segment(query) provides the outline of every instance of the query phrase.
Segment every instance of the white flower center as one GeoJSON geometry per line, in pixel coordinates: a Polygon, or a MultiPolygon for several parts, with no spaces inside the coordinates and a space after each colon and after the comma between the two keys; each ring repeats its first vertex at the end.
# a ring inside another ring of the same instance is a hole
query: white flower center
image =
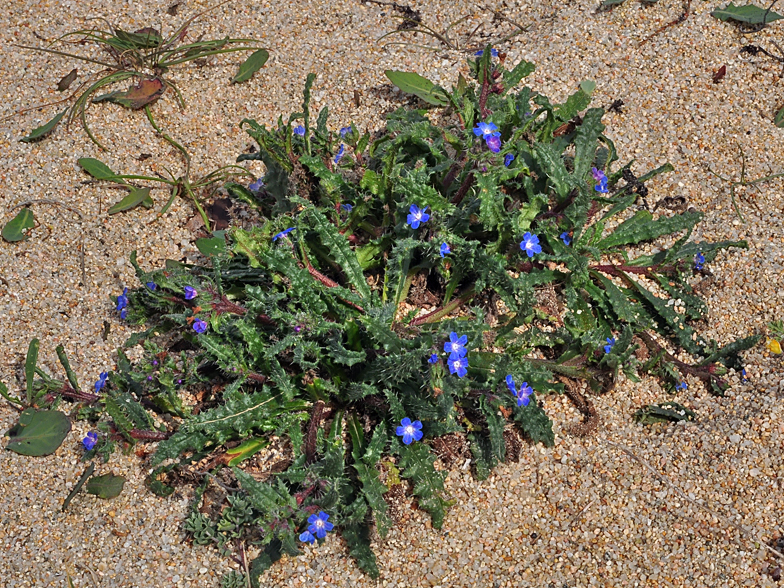
{"type": "Polygon", "coordinates": [[[321,528],[324,527],[324,521],[321,519],[317,519],[315,523],[314,523],[317,528],[321,528]]]}
{"type": "Polygon", "coordinates": [[[410,435],[413,436],[414,434],[414,429],[412,425],[408,425],[410,426],[405,427],[405,431],[406,435],[410,435]]]}
{"type": "Polygon", "coordinates": [[[459,360],[455,360],[453,363],[453,367],[456,369],[459,369],[461,365],[461,363],[459,360]]]}

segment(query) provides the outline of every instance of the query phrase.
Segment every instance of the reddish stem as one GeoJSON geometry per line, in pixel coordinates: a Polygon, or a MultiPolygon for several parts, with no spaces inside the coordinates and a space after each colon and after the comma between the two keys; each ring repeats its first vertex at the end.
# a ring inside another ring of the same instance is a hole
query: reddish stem
{"type": "Polygon", "coordinates": [[[153,441],[159,441],[168,439],[174,433],[160,431],[132,429],[129,433],[131,437],[138,440],[153,441]]]}
{"type": "Polygon", "coordinates": [[[67,384],[65,382],[63,385],[56,393],[63,396],[77,400],[91,403],[99,400],[99,395],[94,394],[81,391],[77,391],[67,384]]]}

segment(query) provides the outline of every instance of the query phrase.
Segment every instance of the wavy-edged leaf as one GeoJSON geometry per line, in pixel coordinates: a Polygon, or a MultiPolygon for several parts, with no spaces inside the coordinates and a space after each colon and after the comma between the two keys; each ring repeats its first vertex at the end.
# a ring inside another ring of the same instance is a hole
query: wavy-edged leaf
{"type": "Polygon", "coordinates": [[[433,526],[440,529],[443,524],[445,513],[449,503],[441,495],[446,472],[442,471],[436,471],[433,465],[436,458],[431,452],[428,446],[422,443],[414,443],[402,448],[400,465],[402,477],[409,479],[413,482],[414,488],[413,493],[418,499],[419,506],[430,514],[433,526]]]}
{"type": "Polygon", "coordinates": [[[377,566],[375,554],[373,552],[370,543],[370,538],[371,534],[369,525],[362,524],[360,525],[353,525],[344,527],[341,532],[342,537],[345,539],[350,553],[359,567],[374,579],[379,577],[379,571],[377,566]]]}
{"type": "Polygon", "coordinates": [[[392,70],[386,70],[385,74],[395,86],[407,93],[413,94],[432,105],[439,106],[447,106],[449,103],[448,94],[441,88],[426,78],[414,72],[407,72],[392,70]]]}
{"type": "Polygon", "coordinates": [[[28,207],[23,207],[16,216],[3,227],[2,232],[2,238],[9,242],[19,242],[29,237],[25,231],[34,227],[35,223],[33,212],[28,207]]]}
{"type": "Polygon", "coordinates": [[[521,406],[513,405],[513,418],[525,435],[535,444],[540,442],[547,447],[552,447],[554,444],[554,434],[552,428],[552,422],[533,396],[531,396],[528,406],[521,406]]]}
{"type": "Polygon", "coordinates": [[[54,130],[54,129],[69,109],[65,109],[43,125],[32,130],[30,134],[19,140],[22,142],[29,143],[43,138],[54,130]]]}
{"type": "Polygon", "coordinates": [[[664,217],[654,220],[652,214],[646,210],[640,210],[632,217],[623,222],[609,235],[600,241],[596,246],[601,249],[608,249],[623,245],[636,244],[643,241],[649,241],[664,235],[668,235],[686,229],[690,230],[704,217],[703,213],[695,211],[688,211],[672,217],[664,217]]]}
{"type": "Polygon", "coordinates": [[[691,421],[697,416],[694,412],[688,408],[676,402],[667,402],[654,405],[647,405],[639,410],[633,415],[633,419],[637,422],[644,425],[662,422],[668,422],[691,421]]]}
{"type": "Polygon", "coordinates": [[[172,437],[160,443],[153,459],[152,465],[156,465],[169,458],[175,458],[187,450],[200,450],[207,446],[219,445],[230,439],[246,436],[253,430],[271,432],[288,423],[292,418],[297,419],[297,414],[307,409],[308,405],[305,401],[299,400],[285,402],[265,389],[260,392],[250,394],[240,391],[241,380],[237,380],[224,390],[224,404],[191,417],[172,437]]]}
{"type": "Polygon", "coordinates": [[[675,337],[682,348],[693,355],[702,354],[702,350],[705,344],[704,340],[696,334],[692,327],[687,324],[684,316],[677,313],[667,300],[656,297],[637,281],[629,279],[628,280],[654,310],[666,328],[659,329],[663,334],[675,337]]]}
{"type": "Polygon", "coordinates": [[[565,199],[574,184],[571,176],[567,170],[561,154],[551,144],[535,142],[534,145],[534,155],[538,163],[547,176],[560,199],[565,199]]]}
{"type": "Polygon", "coordinates": [[[130,210],[140,205],[144,206],[146,208],[151,208],[153,205],[153,201],[150,195],[151,188],[147,187],[143,188],[132,188],[128,194],[128,195],[113,205],[107,212],[109,215],[130,210]]]}
{"type": "Polygon", "coordinates": [[[269,53],[265,49],[261,49],[254,51],[239,67],[238,72],[231,80],[232,83],[241,83],[248,80],[265,64],[269,57],[269,53]]]}
{"type": "Polygon", "coordinates": [[[570,120],[581,111],[589,106],[591,99],[590,94],[585,92],[581,87],[576,92],[568,97],[566,102],[555,107],[553,111],[556,118],[562,122],[566,122],[570,120]]]}
{"type": "Polygon", "coordinates": [[[573,174],[577,178],[582,178],[588,173],[594,162],[597,146],[598,139],[605,129],[605,125],[601,121],[604,111],[602,108],[591,108],[586,113],[581,124],[576,130],[574,141],[575,147],[574,170],[573,174]]]}
{"type": "MultiPolygon", "coordinates": [[[[535,69],[535,65],[529,61],[522,60],[510,71],[504,71],[503,76],[504,94],[513,88],[524,78],[531,74],[535,69]]],[[[465,85],[465,81],[463,78],[463,82],[465,85]]]]}

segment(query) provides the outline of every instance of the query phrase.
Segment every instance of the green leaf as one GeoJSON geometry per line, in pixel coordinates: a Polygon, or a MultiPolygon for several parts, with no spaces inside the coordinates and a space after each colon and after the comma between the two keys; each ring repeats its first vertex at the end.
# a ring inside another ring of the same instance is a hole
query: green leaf
{"type": "Polygon", "coordinates": [[[574,141],[575,147],[574,170],[573,174],[577,179],[585,177],[594,162],[598,139],[605,129],[605,125],[600,122],[604,113],[603,109],[597,108],[591,108],[586,113],[583,119],[583,123],[576,130],[574,141]]]}
{"type": "Polygon", "coordinates": [[[777,111],[774,120],[775,127],[776,126],[780,128],[784,128],[784,107],[777,111]]]}
{"type": "Polygon", "coordinates": [[[20,414],[20,422],[8,432],[10,440],[6,448],[19,454],[30,456],[42,456],[51,454],[60,446],[71,429],[71,423],[67,416],[59,411],[37,411],[33,409],[24,410],[25,419],[20,414]],[[27,424],[21,424],[24,419],[27,424]]]}
{"type": "Polygon", "coordinates": [[[338,228],[333,224],[319,211],[314,207],[308,207],[301,215],[310,219],[310,227],[317,232],[322,242],[329,250],[338,266],[345,274],[351,286],[353,286],[359,296],[367,303],[371,302],[371,292],[356,254],[351,248],[350,244],[344,235],[340,234],[338,228]]]}
{"type": "Polygon", "coordinates": [[[147,187],[143,188],[132,188],[127,196],[115,204],[107,211],[110,215],[129,210],[141,205],[147,208],[151,208],[153,205],[153,201],[150,195],[151,188],[147,187]]]}
{"type": "Polygon", "coordinates": [[[281,559],[282,555],[281,548],[281,541],[277,539],[272,539],[264,548],[261,552],[252,562],[249,570],[249,574],[252,588],[261,588],[260,576],[276,562],[281,559]]]}
{"type": "MultiPolygon", "coordinates": [[[[524,78],[531,74],[535,69],[535,65],[529,61],[522,60],[510,71],[504,71],[503,76],[504,94],[513,88],[524,78]]],[[[464,85],[466,81],[462,77],[464,85]]]]}
{"type": "Polygon", "coordinates": [[[29,208],[23,207],[16,216],[3,227],[2,232],[2,238],[9,242],[17,242],[25,239],[29,236],[24,231],[33,228],[35,224],[33,212],[29,208]]]}
{"type": "Polygon", "coordinates": [[[651,424],[661,422],[665,422],[692,421],[696,415],[693,411],[678,403],[674,402],[667,402],[654,405],[647,405],[636,412],[633,417],[635,421],[641,424],[651,424]]]}
{"type": "Polygon", "coordinates": [[[668,235],[686,229],[691,230],[703,217],[702,212],[690,211],[671,217],[661,217],[654,221],[651,213],[646,210],[640,210],[632,217],[628,219],[618,226],[615,231],[599,242],[596,246],[601,249],[608,249],[622,245],[636,244],[642,241],[648,241],[664,235],[668,235]]]}
{"type": "Polygon", "coordinates": [[[209,238],[200,238],[196,240],[195,245],[200,252],[207,257],[214,256],[224,253],[226,250],[225,231],[217,231],[213,232],[214,237],[209,238]]]}
{"type": "Polygon", "coordinates": [[[436,471],[433,465],[435,458],[428,446],[422,443],[416,443],[402,447],[400,464],[402,477],[409,479],[413,482],[414,488],[413,493],[418,499],[419,507],[430,513],[434,528],[441,528],[448,503],[441,495],[446,474],[444,471],[436,471]]]}
{"type": "Polygon", "coordinates": [[[74,497],[79,491],[90,476],[91,476],[95,469],[95,464],[91,463],[85,470],[75,486],[65,499],[61,508],[61,512],[64,512],[74,497]]]}
{"type": "Polygon", "coordinates": [[[370,576],[375,579],[379,577],[379,571],[377,565],[375,556],[371,548],[370,541],[370,527],[364,524],[362,525],[354,525],[343,527],[341,534],[347,544],[350,553],[355,560],[358,566],[370,576]]]}
{"type": "Polygon", "coordinates": [[[766,24],[784,18],[779,14],[751,4],[740,6],[736,6],[731,2],[725,8],[714,11],[710,14],[719,20],[724,21],[732,20],[752,24],[766,24]]]}
{"type": "Polygon", "coordinates": [[[24,403],[19,399],[12,397],[8,394],[8,387],[0,380],[0,395],[7,400],[7,401],[20,406],[24,406],[24,403]]]}
{"type": "Polygon", "coordinates": [[[146,27],[135,32],[127,32],[119,29],[115,30],[115,37],[111,40],[118,40],[126,47],[130,49],[149,49],[159,47],[163,41],[159,31],[150,27],[146,27]]]}
{"type": "Polygon", "coordinates": [[[61,345],[56,346],[56,353],[61,364],[65,370],[68,380],[71,385],[76,391],[80,391],[76,374],[74,373],[72,369],[65,353],[64,347],[61,345]]]}
{"type": "Polygon", "coordinates": [[[99,160],[92,158],[81,158],[76,161],[83,170],[96,179],[101,180],[108,180],[115,181],[119,183],[125,183],[125,181],[121,179],[117,179],[117,175],[105,164],[99,160]]]}
{"type": "Polygon", "coordinates": [[[534,145],[534,155],[537,161],[549,179],[560,199],[564,199],[568,194],[572,187],[573,181],[565,166],[561,153],[558,152],[553,145],[549,144],[536,142],[534,145]]]}
{"type": "Polygon", "coordinates": [[[101,476],[97,476],[90,479],[86,487],[86,492],[90,494],[96,495],[100,498],[107,499],[113,498],[119,495],[122,491],[126,480],[123,476],[116,476],[113,474],[106,474],[101,476]]]}
{"type": "Polygon", "coordinates": [[[581,87],[577,92],[568,97],[565,103],[554,108],[554,114],[556,118],[563,122],[566,122],[570,120],[579,112],[585,109],[590,104],[591,98],[581,87]]]}
{"type": "Polygon", "coordinates": [[[663,328],[659,329],[663,334],[675,337],[683,349],[694,355],[701,355],[704,344],[704,340],[700,337],[698,337],[692,327],[685,323],[685,317],[677,313],[672,306],[668,305],[670,301],[656,297],[638,282],[630,279],[629,282],[642,296],[645,300],[655,311],[668,328],[663,328]]]}
{"type": "Polygon", "coordinates": [[[265,64],[268,59],[269,55],[267,51],[263,49],[259,49],[251,54],[239,67],[238,72],[231,80],[232,83],[241,83],[248,80],[265,64]]]}
{"type": "Polygon", "coordinates": [[[385,73],[392,83],[404,92],[413,94],[432,105],[439,106],[447,106],[449,102],[448,96],[444,90],[429,80],[418,74],[413,72],[405,72],[393,70],[386,70],[385,73]]]}
{"type": "Polygon", "coordinates": [[[589,80],[585,80],[579,83],[579,87],[584,93],[588,95],[592,94],[595,89],[596,85],[594,81],[589,80]]]}
{"type": "Polygon", "coordinates": [[[49,121],[43,125],[34,129],[30,134],[19,140],[28,143],[41,139],[53,131],[53,130],[69,109],[65,109],[49,121]]]}
{"type": "Polygon", "coordinates": [[[257,437],[253,437],[246,440],[238,446],[226,451],[226,456],[230,458],[227,465],[232,467],[249,458],[258,452],[269,444],[264,438],[257,437]]]}
{"type": "Polygon", "coordinates": [[[554,444],[554,434],[552,428],[552,422],[542,408],[536,401],[532,396],[528,406],[517,406],[515,402],[513,406],[514,419],[518,424],[523,432],[529,437],[534,444],[541,442],[547,447],[552,447],[554,444]]]}

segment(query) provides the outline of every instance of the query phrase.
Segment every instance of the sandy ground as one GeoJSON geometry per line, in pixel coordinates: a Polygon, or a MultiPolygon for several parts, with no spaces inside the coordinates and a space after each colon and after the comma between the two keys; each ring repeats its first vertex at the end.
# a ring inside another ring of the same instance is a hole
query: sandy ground
{"type": "MultiPolygon", "coordinates": [[[[526,447],[519,462],[500,466],[488,481],[478,482],[460,468],[449,475],[446,492],[457,500],[441,531],[431,529],[425,514],[407,508],[386,540],[375,542],[382,579],[371,581],[354,566],[338,536],[276,565],[262,578],[265,586],[544,586],[774,586],[770,571],[780,563],[763,544],[784,534],[781,517],[783,433],[781,360],[759,347],[747,353],[748,384],[731,375],[732,388],[725,398],[714,398],[695,380],[678,399],[698,413],[695,423],[643,429],[630,418],[641,405],[667,399],[656,382],[626,383],[595,401],[603,421],[595,436],[577,439],[566,431],[579,416],[565,398],[546,397],[545,408],[555,421],[556,447],[526,447]]],[[[529,29],[499,46],[511,63],[527,58],[538,66],[526,83],[555,100],[563,100],[583,78],[597,82],[594,104],[607,108],[616,98],[624,101],[622,112],[610,112],[603,118],[623,162],[634,158],[638,174],[669,161],[676,170],[649,183],[651,200],[680,195],[707,216],[692,236],[696,240],[746,239],[749,247],[722,252],[709,268],[716,280],[704,293],[711,312],[703,331],[721,343],[763,331],[767,322],[782,318],[782,180],[738,189],[738,204],[746,222],[739,221],[730,200],[728,180],[753,179],[784,171],[784,131],[772,125],[774,112],[784,104],[781,63],[740,51],[745,44],[761,45],[775,52],[783,24],[746,36],[709,15],[720,3],[693,1],[686,21],[654,34],[684,12],[681,2],[663,0],[651,6],[630,0],[609,12],[597,12],[594,2],[490,2],[488,7],[529,29]],[[724,65],[727,75],[715,84],[713,74],[724,65]]],[[[101,16],[128,31],[151,25],[169,32],[208,4],[184,1],[175,17],[166,12],[173,1],[8,1],[0,17],[0,117],[29,109],[0,123],[0,223],[12,219],[14,206],[30,201],[38,223],[27,242],[0,244],[0,378],[15,392],[24,385],[17,370],[32,336],[41,339],[41,365],[61,376],[54,349],[62,343],[80,380],[89,382],[114,365],[114,352],[130,332],[116,317],[109,297],[136,283],[127,257],[134,248],[147,269],[194,253],[191,204],[179,199],[161,220],[144,208],[109,217],[105,211],[120,197],[118,191],[87,182],[75,163],[79,157],[98,157],[116,171],[147,174],[183,167],[176,153],[153,132],[143,114],[111,105],[93,105],[86,116],[94,133],[109,150],[101,152],[75,123],[37,144],[18,141],[63,107],[30,108],[62,97],[54,86],[75,66],[82,80],[101,67],[18,48],[14,44],[41,46],[68,31],[106,24],[86,19],[101,16]],[[101,335],[106,319],[112,328],[105,341],[101,335]]],[[[169,92],[153,107],[159,125],[191,151],[194,177],[231,162],[253,142],[238,126],[246,116],[267,124],[298,109],[306,73],[317,72],[313,107],[329,105],[335,130],[352,121],[363,129],[377,129],[385,113],[411,100],[390,87],[384,69],[413,70],[449,87],[465,67],[466,52],[515,29],[475,3],[434,0],[411,3],[427,24],[440,31],[461,17],[470,17],[450,34],[457,48],[449,49],[428,37],[390,37],[404,44],[386,45],[376,39],[398,26],[391,7],[356,1],[293,0],[287,3],[231,1],[193,24],[189,38],[254,37],[271,50],[271,60],[248,84],[230,85],[238,59],[226,56],[171,71],[188,104],[182,112],[169,92]]],[[[118,455],[100,470],[128,476],[125,492],[111,502],[80,494],[64,514],[59,507],[85,467],[80,460],[84,423],[78,423],[56,454],[36,460],[0,451],[0,586],[65,586],[69,575],[75,586],[218,586],[221,575],[236,566],[210,549],[185,545],[181,524],[189,502],[187,494],[161,500],[146,491],[138,458],[118,455]]],[[[0,430],[11,427],[17,414],[0,404],[0,430]]],[[[153,190],[156,211],[166,202],[165,191],[153,190]]]]}

